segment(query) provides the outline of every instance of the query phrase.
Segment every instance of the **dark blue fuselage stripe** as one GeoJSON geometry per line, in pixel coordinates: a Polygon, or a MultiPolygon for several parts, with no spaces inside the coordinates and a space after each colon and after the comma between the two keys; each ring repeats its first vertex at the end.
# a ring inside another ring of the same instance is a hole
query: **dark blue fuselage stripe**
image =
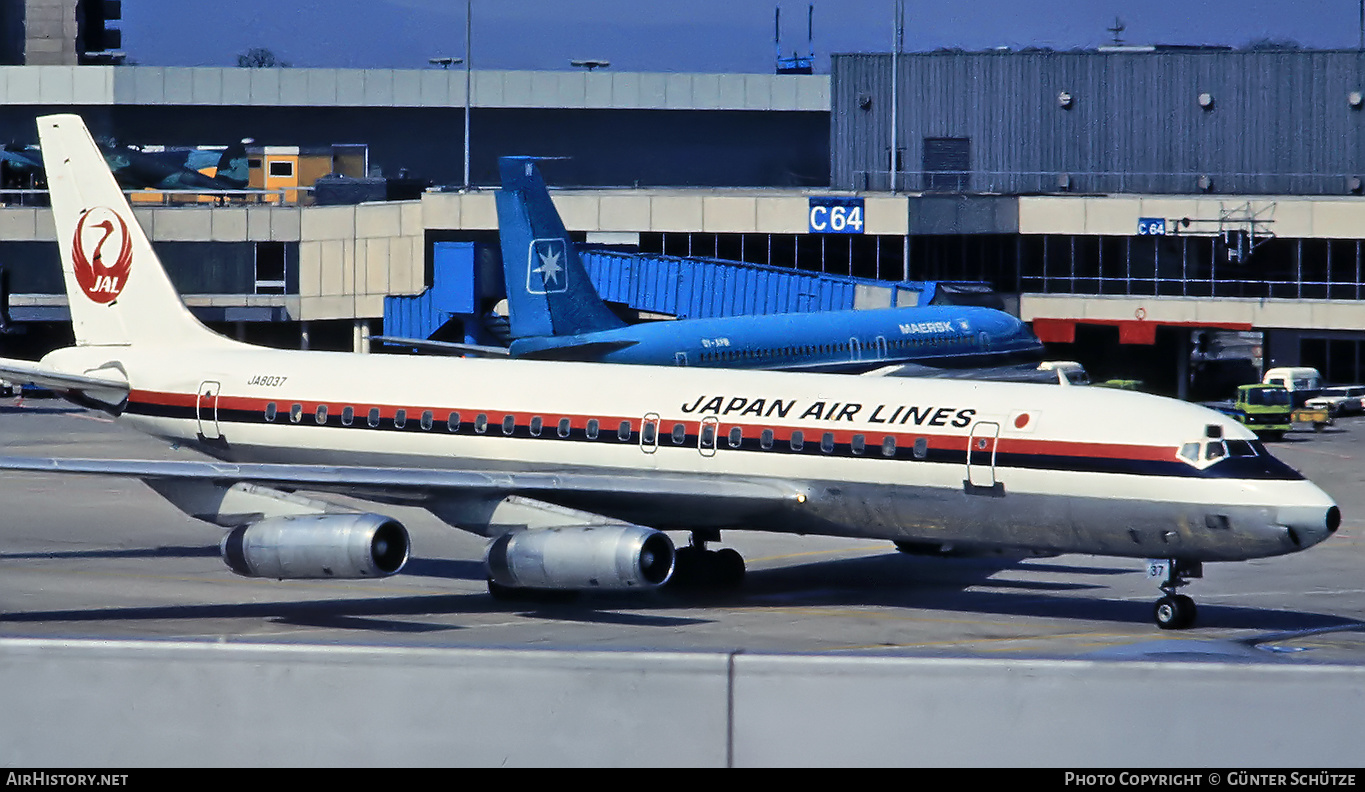
{"type": "MultiPolygon", "coordinates": [[[[369,426],[367,414],[357,410],[350,425],[343,425],[340,413],[329,413],[320,425],[312,412],[305,412],[297,423],[292,423],[286,406],[271,422],[262,411],[221,409],[216,412],[219,425],[248,424],[378,431],[400,431],[422,434],[470,437],[531,439],[637,445],[641,442],[639,431],[633,428],[628,438],[621,438],[615,421],[603,420],[596,438],[589,438],[584,427],[574,426],[567,436],[559,436],[556,422],[546,421],[538,435],[532,435],[529,424],[518,423],[506,434],[498,414],[483,413],[489,417],[481,432],[465,417],[477,414],[459,410],[463,419],[455,431],[448,431],[444,417],[436,417],[429,429],[422,429],[420,413],[408,416],[403,427],[397,427],[392,417],[381,418],[377,426],[369,426]]],[[[1231,457],[1201,470],[1178,460],[1148,460],[1131,458],[999,452],[995,456],[995,468],[1175,477],[1259,480],[1303,480],[1301,474],[1271,456],[1231,457]]],[[[713,438],[717,452],[752,452],[893,461],[914,461],[966,465],[967,451],[929,447],[918,455],[913,445],[898,445],[890,456],[884,453],[882,443],[871,440],[858,452],[850,443],[835,443],[830,451],[822,450],[820,433],[814,433],[796,450],[788,440],[778,438],[765,447],[760,437],[744,436],[736,448],[723,432],[713,438]]],[[[199,418],[195,406],[176,406],[130,400],[124,412],[142,416],[188,420],[199,418]]],[[[676,422],[660,420],[657,427],[657,448],[698,450],[699,435],[688,432],[675,444],[672,433],[664,428],[676,422]]],[[[974,451],[972,464],[990,465],[990,451],[974,451]]]]}

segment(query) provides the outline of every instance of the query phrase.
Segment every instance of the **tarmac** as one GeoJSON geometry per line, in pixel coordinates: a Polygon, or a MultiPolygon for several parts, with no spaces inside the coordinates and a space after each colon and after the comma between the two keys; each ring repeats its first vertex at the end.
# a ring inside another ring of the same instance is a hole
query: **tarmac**
{"type": "MultiPolygon", "coordinates": [[[[1294,432],[1270,450],[1324,488],[1341,506],[1345,522],[1335,537],[1300,554],[1247,562],[1205,565],[1205,577],[1183,590],[1199,603],[1199,623],[1185,632],[1163,632],[1152,623],[1152,606],[1160,593],[1138,559],[1073,556],[1030,559],[910,557],[881,542],[728,531],[721,542],[742,552],[750,570],[741,591],[700,595],[669,591],[587,595],[549,604],[499,602],[488,595],[482,561],[486,540],[446,525],[419,507],[366,506],[403,521],[412,536],[413,555],[403,574],[379,581],[278,581],[236,577],[218,555],[221,529],[185,516],[137,480],[9,472],[0,482],[0,637],[27,637],[482,648],[736,652],[833,655],[977,658],[1099,658],[1357,665],[1365,662],[1365,492],[1360,461],[1365,454],[1365,418],[1344,418],[1323,432],[1294,432]]],[[[171,459],[193,455],[117,425],[107,416],[46,399],[0,400],[0,453],[12,455],[171,459]]]]}

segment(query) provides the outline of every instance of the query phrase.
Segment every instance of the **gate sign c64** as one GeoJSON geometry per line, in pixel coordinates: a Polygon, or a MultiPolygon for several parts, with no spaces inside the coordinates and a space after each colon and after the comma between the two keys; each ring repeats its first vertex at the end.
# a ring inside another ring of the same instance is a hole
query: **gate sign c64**
{"type": "Polygon", "coordinates": [[[1139,218],[1137,230],[1137,235],[1166,235],[1166,220],[1163,218],[1139,218]]]}
{"type": "Polygon", "coordinates": [[[864,203],[862,197],[810,197],[808,212],[809,234],[862,234],[864,225],[864,203]]]}

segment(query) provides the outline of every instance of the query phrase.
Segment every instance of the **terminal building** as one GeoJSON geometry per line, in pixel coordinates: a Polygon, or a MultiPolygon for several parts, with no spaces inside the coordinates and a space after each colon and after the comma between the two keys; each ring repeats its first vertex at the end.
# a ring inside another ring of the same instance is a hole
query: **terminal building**
{"type": "MultiPolygon", "coordinates": [[[[1174,47],[1123,47],[1077,52],[1013,51],[835,55],[830,75],[472,71],[468,98],[463,71],[198,68],[76,64],[0,66],[0,135],[16,143],[34,142],[33,118],[49,112],[80,112],[97,135],[143,145],[220,145],[251,137],[259,153],[363,149],[369,177],[417,177],[431,185],[416,198],[320,206],[305,183],[286,201],[277,194],[180,204],[171,196],[142,196],[137,213],[194,311],[232,335],[274,343],[357,349],[382,328],[386,298],[422,294],[441,276],[441,243],[473,242],[496,256],[495,159],[507,153],[570,157],[543,168],[567,226],[585,242],[666,255],[714,257],[883,281],[978,280],[989,282],[1059,357],[1081,359],[1097,377],[1134,377],[1176,394],[1219,347],[1246,340],[1257,365],[1314,365],[1332,382],[1365,380],[1364,159],[1365,54],[1174,47]],[[818,206],[859,206],[857,227],[821,227],[818,206]],[[465,102],[470,106],[469,185],[463,184],[465,102]]],[[[0,213],[0,263],[10,272],[14,320],[37,323],[25,342],[40,345],[66,316],[50,219],[30,194],[8,193],[0,213]]],[[[475,257],[490,294],[499,286],[487,257],[475,257]]]]}

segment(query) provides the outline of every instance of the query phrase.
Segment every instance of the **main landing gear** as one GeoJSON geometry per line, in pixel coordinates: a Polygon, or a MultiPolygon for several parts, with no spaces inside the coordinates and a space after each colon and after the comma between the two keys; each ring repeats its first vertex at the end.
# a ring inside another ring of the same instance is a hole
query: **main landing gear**
{"type": "Polygon", "coordinates": [[[733,548],[726,548],[716,551],[706,549],[705,544],[710,541],[719,541],[719,531],[702,532],[692,531],[688,547],[677,548],[674,569],[669,585],[673,587],[692,589],[735,589],[741,586],[746,570],[742,556],[733,548]]]}
{"type": "Polygon", "coordinates": [[[1175,630],[1186,629],[1194,624],[1197,614],[1197,608],[1191,597],[1176,593],[1181,586],[1188,584],[1189,580],[1202,578],[1202,563],[1173,559],[1148,562],[1148,577],[1164,577],[1160,587],[1165,595],[1154,604],[1154,621],[1160,629],[1175,630]]]}

